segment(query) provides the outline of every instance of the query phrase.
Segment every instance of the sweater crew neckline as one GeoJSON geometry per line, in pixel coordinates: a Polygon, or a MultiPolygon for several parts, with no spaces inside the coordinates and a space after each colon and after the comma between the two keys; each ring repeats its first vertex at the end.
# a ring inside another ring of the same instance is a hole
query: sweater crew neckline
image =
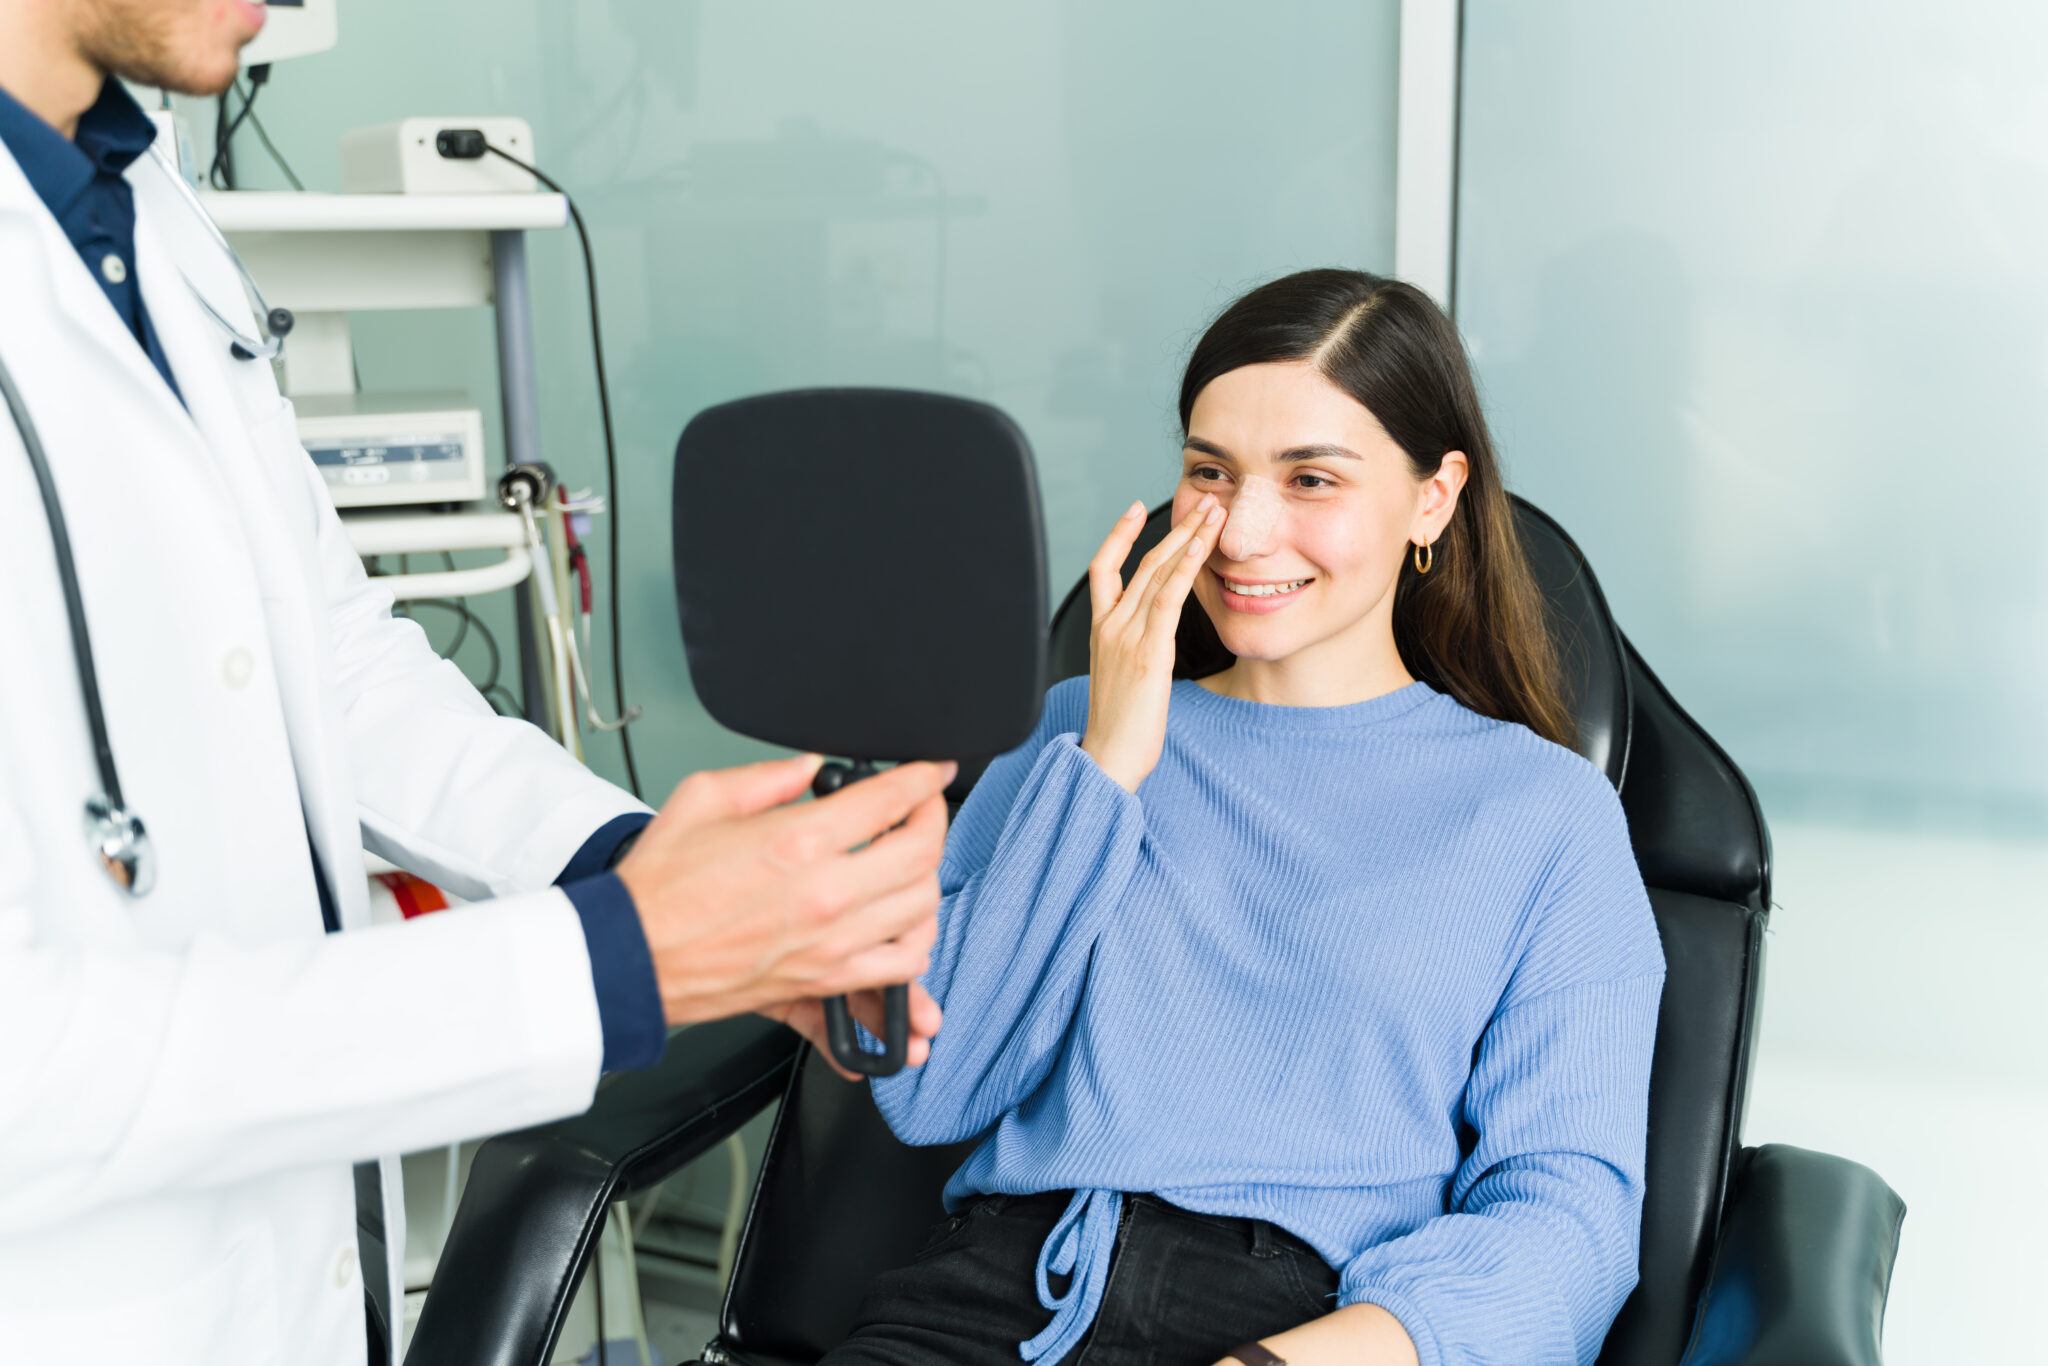
{"type": "Polygon", "coordinates": [[[1252,701],[1215,693],[1190,678],[1175,682],[1173,700],[1177,704],[1227,723],[1283,732],[1292,732],[1360,729],[1382,724],[1413,711],[1439,696],[1435,689],[1419,680],[1385,694],[1359,702],[1335,706],[1296,706],[1252,701]]]}

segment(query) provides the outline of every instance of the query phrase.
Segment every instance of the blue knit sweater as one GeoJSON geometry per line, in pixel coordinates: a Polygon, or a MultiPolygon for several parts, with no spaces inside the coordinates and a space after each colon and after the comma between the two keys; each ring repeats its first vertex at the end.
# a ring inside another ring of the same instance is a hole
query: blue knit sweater
{"type": "Polygon", "coordinates": [[[1401,1320],[1425,1365],[1589,1363],[1636,1276],[1649,1072],[1664,960],[1615,791],[1592,765],[1519,726],[1483,718],[1421,683],[1353,706],[1297,709],[1224,698],[1188,681],[1174,684],[1163,759],[1135,796],[1122,790],[1077,746],[1086,718],[1086,679],[1056,685],[1034,736],[987,771],[955,822],[941,874],[940,935],[925,984],[947,1013],[927,1064],[873,1084],[882,1114],[905,1142],[930,1145],[986,1135],[945,1191],[952,1209],[978,1194],[1077,1190],[1040,1256],[1037,1290],[1052,1322],[1019,1352],[1050,1366],[1083,1339],[1101,1301],[1124,1192],[1151,1192],[1194,1212],[1265,1219],[1301,1237],[1342,1273],[1336,1305],[1373,1302],[1401,1320]],[[1056,1295],[1047,1272],[1073,1275],[1056,1295]]]}

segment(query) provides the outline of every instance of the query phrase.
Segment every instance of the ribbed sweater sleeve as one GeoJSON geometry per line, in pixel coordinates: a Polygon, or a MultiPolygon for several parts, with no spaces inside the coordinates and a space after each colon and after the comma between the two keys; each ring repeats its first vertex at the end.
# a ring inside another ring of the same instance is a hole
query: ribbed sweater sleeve
{"type": "Polygon", "coordinates": [[[1137,799],[1112,781],[1077,744],[1074,688],[1055,688],[1037,731],[1027,743],[993,763],[958,814],[942,867],[938,938],[923,983],[948,1016],[925,1065],[872,1083],[877,1106],[900,1139],[920,1146],[962,1140],[983,1131],[1037,1088],[1058,1056],[1081,992],[1100,915],[1117,904],[1137,864],[1144,825],[1137,799]]]}
{"type": "Polygon", "coordinates": [[[1367,1248],[1342,1268],[1339,1304],[1376,1303],[1399,1318],[1415,1343],[1422,1366],[1470,1366],[1499,1360],[1541,1366],[1590,1363],[1637,1275],[1648,1083],[1664,969],[1651,915],[1614,794],[1588,788],[1544,884],[1513,980],[1480,1039],[1461,1114],[1478,1138],[1447,1191],[1447,1212],[1403,1236],[1367,1248]]]}

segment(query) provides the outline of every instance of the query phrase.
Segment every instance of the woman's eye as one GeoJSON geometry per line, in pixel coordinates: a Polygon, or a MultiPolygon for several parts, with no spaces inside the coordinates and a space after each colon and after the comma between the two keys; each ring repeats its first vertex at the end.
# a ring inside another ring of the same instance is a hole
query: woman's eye
{"type": "Polygon", "coordinates": [[[1223,472],[1213,467],[1198,467],[1188,475],[1190,479],[1196,482],[1217,482],[1223,478],[1223,472]]]}
{"type": "Polygon", "coordinates": [[[1304,472],[1296,476],[1296,481],[1299,487],[1310,489],[1316,489],[1333,486],[1334,481],[1313,473],[1304,472]]]}

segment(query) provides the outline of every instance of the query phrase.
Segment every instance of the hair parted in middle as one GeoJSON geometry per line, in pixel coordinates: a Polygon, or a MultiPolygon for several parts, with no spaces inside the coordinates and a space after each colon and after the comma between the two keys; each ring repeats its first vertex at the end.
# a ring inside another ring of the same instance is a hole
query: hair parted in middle
{"type": "MultiPolygon", "coordinates": [[[[1526,559],[1462,342],[1451,322],[1427,295],[1412,285],[1360,271],[1316,268],[1262,284],[1229,306],[1198,341],[1185,371],[1177,408],[1185,437],[1197,397],[1215,378],[1248,365],[1305,361],[1366,409],[1408,457],[1415,479],[1431,478],[1452,450],[1465,453],[1469,473],[1450,522],[1430,549],[1430,573],[1418,573],[1413,559],[1403,558],[1392,615],[1395,642],[1408,672],[1481,714],[1522,724],[1545,738],[1569,747],[1576,737],[1541,596],[1526,559]]],[[[1202,677],[1228,667],[1232,659],[1199,601],[1190,594],[1179,629],[1175,676],[1202,677]]]]}

